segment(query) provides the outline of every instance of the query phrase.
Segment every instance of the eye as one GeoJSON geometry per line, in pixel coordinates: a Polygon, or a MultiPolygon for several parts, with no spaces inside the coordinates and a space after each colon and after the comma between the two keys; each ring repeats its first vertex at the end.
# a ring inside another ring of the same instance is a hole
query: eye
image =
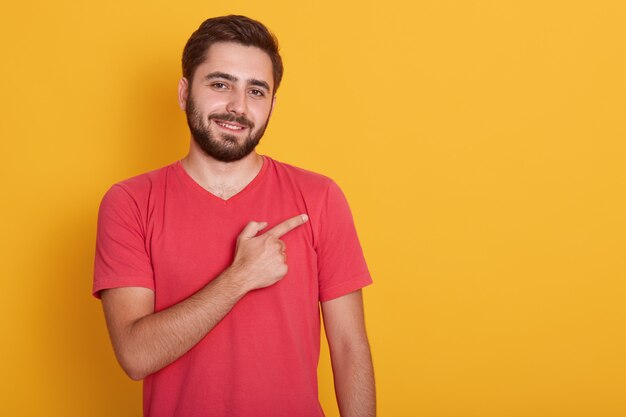
{"type": "Polygon", "coordinates": [[[264,95],[266,94],[262,91],[257,89],[254,89],[250,90],[250,93],[255,96],[260,97],[266,96],[264,95]]]}
{"type": "Polygon", "coordinates": [[[221,82],[214,82],[216,83],[212,83],[211,86],[217,89],[226,89],[227,87],[227,85],[221,82]]]}

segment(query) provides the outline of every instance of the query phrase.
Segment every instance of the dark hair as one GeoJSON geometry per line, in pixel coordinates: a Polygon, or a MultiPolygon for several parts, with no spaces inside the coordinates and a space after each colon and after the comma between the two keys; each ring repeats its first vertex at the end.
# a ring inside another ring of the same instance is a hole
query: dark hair
{"type": "Polygon", "coordinates": [[[204,21],[188,40],[183,51],[182,60],[183,75],[191,85],[196,68],[204,62],[207,51],[212,44],[218,42],[234,42],[246,46],[255,46],[268,54],[272,62],[274,87],[273,92],[274,95],[281,81],[283,73],[283,66],[276,37],[260,22],[241,15],[230,15],[211,18],[204,21]]]}

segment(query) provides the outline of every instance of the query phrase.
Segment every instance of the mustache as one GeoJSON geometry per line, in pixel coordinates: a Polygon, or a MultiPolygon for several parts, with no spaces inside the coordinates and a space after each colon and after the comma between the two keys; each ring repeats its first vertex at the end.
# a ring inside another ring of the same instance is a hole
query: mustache
{"type": "Polygon", "coordinates": [[[225,122],[234,122],[244,126],[252,129],[254,127],[254,123],[244,116],[238,116],[231,114],[228,113],[224,114],[213,114],[208,117],[209,120],[219,120],[225,122]]]}

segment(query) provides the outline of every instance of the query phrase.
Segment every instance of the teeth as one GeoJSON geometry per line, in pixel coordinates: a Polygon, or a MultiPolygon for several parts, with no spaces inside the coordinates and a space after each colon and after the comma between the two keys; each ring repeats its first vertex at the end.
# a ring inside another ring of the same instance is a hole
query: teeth
{"type": "Polygon", "coordinates": [[[244,128],[239,126],[228,124],[229,123],[224,123],[218,122],[219,125],[226,127],[230,129],[239,130],[243,129],[244,128]]]}

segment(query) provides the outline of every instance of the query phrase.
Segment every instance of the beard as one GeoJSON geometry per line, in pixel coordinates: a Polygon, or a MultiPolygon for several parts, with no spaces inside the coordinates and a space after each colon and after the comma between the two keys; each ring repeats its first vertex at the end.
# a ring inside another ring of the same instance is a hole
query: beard
{"type": "Polygon", "coordinates": [[[187,122],[192,136],[194,140],[205,153],[215,159],[222,162],[232,162],[240,160],[251,153],[257,146],[266,129],[269,119],[269,115],[265,123],[256,130],[254,130],[254,123],[244,116],[237,116],[229,113],[219,114],[212,114],[206,120],[207,124],[204,123],[202,116],[196,107],[193,98],[190,96],[187,102],[186,110],[187,122]],[[207,125],[210,121],[217,119],[226,122],[235,122],[249,129],[249,133],[240,145],[237,137],[233,135],[221,133],[214,133],[210,131],[207,125]]]}

